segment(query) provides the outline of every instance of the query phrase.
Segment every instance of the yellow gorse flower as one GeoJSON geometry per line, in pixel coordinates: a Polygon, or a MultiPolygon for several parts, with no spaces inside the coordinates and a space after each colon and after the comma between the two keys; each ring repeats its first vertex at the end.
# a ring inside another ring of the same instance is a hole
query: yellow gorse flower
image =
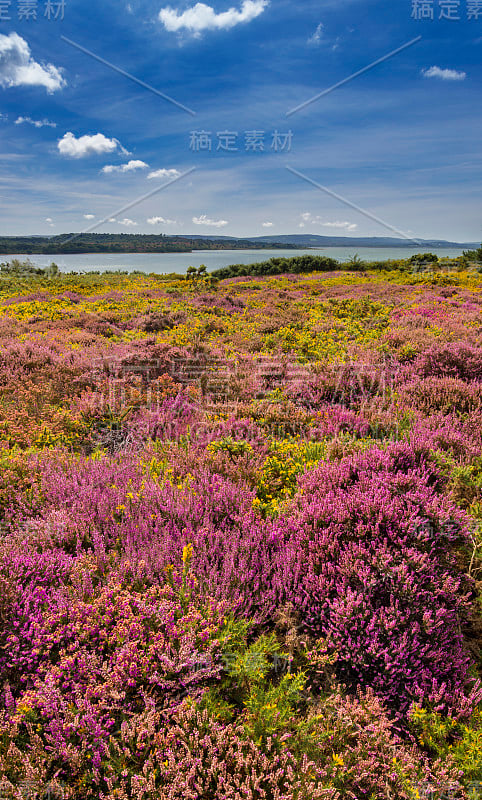
{"type": "Polygon", "coordinates": [[[183,549],[183,557],[182,555],[183,564],[187,564],[192,558],[193,552],[193,548],[192,544],[187,544],[183,549]]]}

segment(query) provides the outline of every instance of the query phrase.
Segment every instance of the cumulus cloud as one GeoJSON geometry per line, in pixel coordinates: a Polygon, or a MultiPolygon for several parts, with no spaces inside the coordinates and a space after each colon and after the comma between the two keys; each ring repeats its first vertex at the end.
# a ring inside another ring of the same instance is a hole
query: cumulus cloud
{"type": "Polygon", "coordinates": [[[95,218],[95,215],[91,214],[84,214],[83,217],[87,220],[91,220],[95,218]]]}
{"type": "Polygon", "coordinates": [[[148,164],[140,160],[130,160],[129,162],[124,164],[118,165],[107,165],[103,167],[101,171],[104,173],[122,173],[134,171],[140,169],[145,169],[149,167],[148,164]]]}
{"type": "Polygon", "coordinates": [[[184,29],[197,35],[206,30],[224,30],[232,28],[239,24],[249,22],[256,18],[264,11],[268,4],[268,0],[243,0],[240,10],[233,7],[224,12],[218,13],[210,6],[200,2],[181,13],[170,7],[163,8],[159,13],[159,18],[166,29],[171,32],[177,32],[184,29]]]}
{"type": "Polygon", "coordinates": [[[223,227],[229,224],[227,220],[213,220],[208,218],[207,215],[202,215],[199,217],[193,217],[192,220],[194,224],[199,225],[212,227],[219,228],[223,227]]]}
{"type": "MultiPolygon", "coordinates": [[[[128,218],[124,218],[123,220],[119,220],[117,224],[125,226],[127,227],[132,226],[137,226],[138,223],[128,218]]],[[[114,220],[108,220],[111,221],[116,221],[114,220]]]]}
{"type": "Polygon", "coordinates": [[[148,179],[167,178],[171,179],[179,177],[182,174],[176,169],[168,169],[163,168],[150,172],[147,177],[148,179]]]}
{"type": "Polygon", "coordinates": [[[354,231],[358,226],[357,224],[346,221],[325,221],[320,215],[314,216],[309,212],[305,212],[301,214],[302,221],[299,225],[300,228],[305,227],[305,223],[310,223],[313,225],[319,225],[324,227],[349,231],[354,231]]]}
{"type": "Polygon", "coordinates": [[[467,73],[451,69],[441,68],[437,66],[431,66],[433,67],[423,70],[422,71],[422,75],[427,78],[436,78],[447,81],[462,81],[467,77],[467,73]]]}
{"type": "Polygon", "coordinates": [[[32,125],[37,128],[47,127],[56,128],[57,124],[46,119],[40,120],[33,120],[32,118],[28,117],[19,116],[15,121],[15,125],[18,125],[26,123],[32,125]]]}
{"type": "Polygon", "coordinates": [[[50,227],[54,227],[55,224],[54,223],[52,218],[49,217],[45,219],[45,220],[48,224],[50,227]]]}
{"type": "Polygon", "coordinates": [[[163,216],[155,216],[147,219],[148,224],[152,225],[163,224],[169,225],[173,225],[178,224],[176,220],[167,219],[162,217],[163,216]]]}
{"type": "Polygon", "coordinates": [[[266,228],[270,228],[274,226],[274,223],[270,222],[263,222],[262,225],[262,227],[266,228]]]}
{"type": "Polygon", "coordinates": [[[110,139],[100,133],[93,135],[85,135],[78,138],[71,132],[67,132],[58,142],[58,151],[63,155],[74,158],[80,158],[95,154],[111,153],[119,149],[125,152],[117,139],[110,139]]]}
{"type": "Polygon", "coordinates": [[[51,64],[40,64],[32,58],[31,51],[27,41],[16,33],[6,35],[0,34],[0,86],[7,88],[21,86],[41,86],[51,93],[64,87],[66,82],[62,75],[62,70],[51,64]]]}
{"type": "Polygon", "coordinates": [[[313,45],[319,45],[321,41],[323,33],[323,29],[324,27],[323,23],[319,23],[314,33],[308,39],[308,44],[313,45]]]}

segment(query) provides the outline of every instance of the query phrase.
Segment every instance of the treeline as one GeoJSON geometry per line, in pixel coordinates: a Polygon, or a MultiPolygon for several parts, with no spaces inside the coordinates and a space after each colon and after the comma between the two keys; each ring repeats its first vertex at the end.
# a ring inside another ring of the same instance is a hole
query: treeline
{"type": "Polygon", "coordinates": [[[460,256],[456,258],[440,258],[432,253],[420,253],[405,259],[365,262],[357,255],[342,263],[330,257],[307,254],[290,258],[274,257],[265,261],[248,264],[235,264],[216,270],[211,274],[215,278],[221,280],[229,278],[249,276],[264,276],[284,274],[298,274],[316,272],[326,272],[338,270],[360,272],[367,270],[372,270],[412,272],[437,271],[446,268],[464,269],[475,263],[476,265],[482,263],[482,247],[476,251],[466,251],[460,256]]]}
{"type": "Polygon", "coordinates": [[[266,261],[249,264],[235,264],[216,270],[212,274],[215,278],[222,279],[244,276],[271,275],[275,275],[287,273],[307,273],[319,271],[332,271],[340,268],[339,262],[335,259],[323,256],[305,255],[289,258],[277,257],[273,257],[266,261]]]}
{"type": "MultiPolygon", "coordinates": [[[[187,237],[147,234],[103,234],[87,233],[77,234],[71,233],[48,237],[35,236],[29,237],[0,237],[0,254],[52,255],[59,254],[106,253],[145,253],[190,252],[194,249],[211,250],[240,249],[266,249],[266,243],[239,239],[191,239],[187,237]]],[[[286,249],[286,244],[272,244],[273,249],[281,248],[286,249]]]]}
{"type": "Polygon", "coordinates": [[[155,235],[105,234],[82,234],[76,235],[72,233],[51,237],[0,237],[0,254],[37,254],[41,255],[95,253],[173,252],[190,252],[191,248],[188,242],[174,238],[155,235]]]}

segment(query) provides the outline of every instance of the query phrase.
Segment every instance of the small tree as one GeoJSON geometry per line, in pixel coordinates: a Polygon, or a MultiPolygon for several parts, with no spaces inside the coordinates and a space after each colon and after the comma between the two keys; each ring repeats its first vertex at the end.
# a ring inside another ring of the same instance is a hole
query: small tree
{"type": "Polygon", "coordinates": [[[347,267],[351,270],[359,271],[363,271],[365,267],[365,263],[360,257],[358,253],[353,254],[346,263],[347,267]]]}
{"type": "Polygon", "coordinates": [[[214,276],[207,274],[207,269],[205,265],[200,265],[200,267],[196,268],[190,265],[187,270],[187,278],[193,291],[198,291],[203,288],[204,289],[216,290],[218,280],[214,276]]]}
{"type": "Polygon", "coordinates": [[[45,270],[47,277],[52,278],[56,277],[59,273],[59,269],[58,265],[54,262],[52,262],[49,267],[45,270]]]}
{"type": "Polygon", "coordinates": [[[410,257],[409,262],[412,264],[422,265],[425,264],[436,263],[439,261],[439,257],[435,254],[431,253],[420,253],[414,255],[410,257]]]}
{"type": "Polygon", "coordinates": [[[477,250],[471,250],[463,251],[463,257],[466,261],[470,262],[474,262],[478,264],[482,264],[482,244],[477,250]]]}

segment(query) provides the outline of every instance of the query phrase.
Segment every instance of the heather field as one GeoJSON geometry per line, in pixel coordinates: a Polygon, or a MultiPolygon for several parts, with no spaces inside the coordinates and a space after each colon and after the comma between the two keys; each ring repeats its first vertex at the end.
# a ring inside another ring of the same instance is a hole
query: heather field
{"type": "Polygon", "coordinates": [[[415,272],[406,262],[368,270],[354,261],[351,271],[234,277],[217,281],[196,270],[184,277],[131,274],[0,274],[0,797],[63,800],[465,800],[482,796],[482,275],[460,260],[457,269],[415,272]]]}

